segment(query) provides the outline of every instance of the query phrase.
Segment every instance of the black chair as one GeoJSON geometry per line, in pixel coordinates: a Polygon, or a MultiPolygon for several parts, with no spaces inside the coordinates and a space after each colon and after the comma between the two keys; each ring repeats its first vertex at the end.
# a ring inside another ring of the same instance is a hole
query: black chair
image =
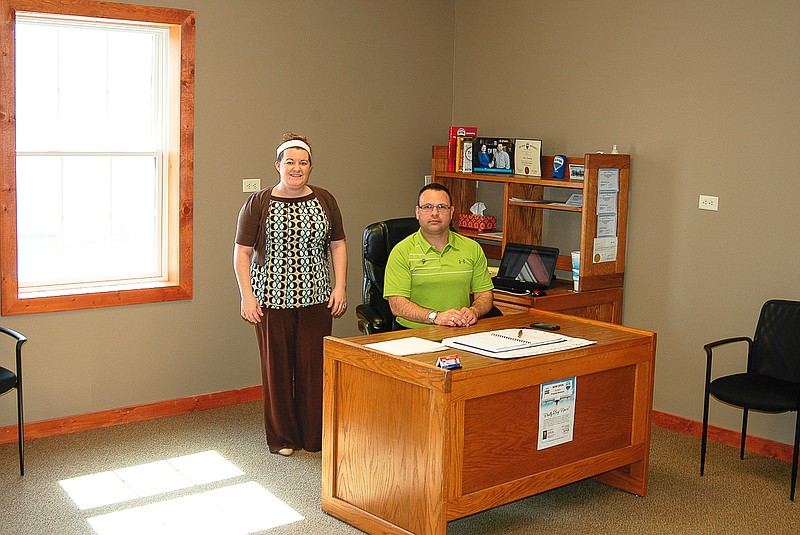
{"type": "Polygon", "coordinates": [[[792,466],[790,499],[794,501],[798,464],[798,449],[800,438],[800,302],[783,300],[770,300],[763,305],[753,339],[746,337],[735,337],[712,342],[704,346],[707,358],[701,452],[700,475],[704,474],[707,439],[709,399],[711,395],[721,401],[743,409],[740,459],[744,458],[748,411],[753,410],[772,413],[797,411],[792,466]],[[734,342],[748,342],[747,372],[711,379],[712,349],[734,342]]]}
{"type": "MultiPolygon", "coordinates": [[[[356,307],[359,331],[364,334],[387,332],[404,328],[398,324],[387,301],[383,296],[385,269],[389,254],[396,244],[420,228],[416,218],[409,217],[385,220],[371,224],[364,229],[362,239],[362,258],[363,268],[362,303],[356,307]]],[[[502,312],[494,306],[485,317],[502,316],[502,312]]]]}
{"type": "Polygon", "coordinates": [[[420,228],[416,218],[408,217],[385,220],[371,224],[364,229],[362,239],[362,258],[363,268],[362,303],[356,307],[356,313],[359,331],[365,334],[371,334],[395,330],[399,327],[386,299],[383,297],[385,269],[389,253],[396,244],[420,228]]]}
{"type": "Polygon", "coordinates": [[[20,474],[24,477],[24,426],[23,411],[22,388],[22,369],[21,358],[22,354],[21,350],[22,346],[28,340],[25,336],[11,329],[0,327],[0,332],[16,339],[16,364],[15,373],[5,367],[0,367],[0,394],[3,394],[16,387],[17,393],[18,425],[18,433],[20,468],[20,474]]]}

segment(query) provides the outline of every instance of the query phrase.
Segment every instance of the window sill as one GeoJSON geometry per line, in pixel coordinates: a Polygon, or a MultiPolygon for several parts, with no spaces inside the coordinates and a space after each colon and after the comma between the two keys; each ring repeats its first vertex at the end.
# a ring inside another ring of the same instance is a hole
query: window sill
{"type": "Polygon", "coordinates": [[[82,288],[79,292],[60,290],[33,292],[20,294],[17,300],[4,300],[2,314],[6,316],[98,308],[183,300],[192,300],[192,285],[190,280],[185,283],[177,284],[168,282],[148,283],[142,283],[127,285],[105,286],[93,288],[82,288]]]}

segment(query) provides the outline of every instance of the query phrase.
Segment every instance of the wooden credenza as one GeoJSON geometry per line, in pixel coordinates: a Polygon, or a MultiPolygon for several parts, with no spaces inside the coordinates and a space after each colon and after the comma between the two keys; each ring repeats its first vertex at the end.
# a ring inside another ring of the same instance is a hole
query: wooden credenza
{"type": "Polygon", "coordinates": [[[504,314],[513,314],[526,311],[530,308],[562,313],[585,318],[618,324],[622,324],[623,287],[617,287],[577,292],[573,291],[573,281],[556,280],[551,287],[546,290],[544,296],[534,297],[529,294],[521,295],[516,295],[497,290],[493,291],[494,303],[504,314]]]}
{"type": "Polygon", "coordinates": [[[449,521],[590,477],[641,496],[647,491],[651,410],[656,337],[655,333],[539,310],[521,314],[485,319],[469,329],[434,327],[343,339],[325,338],[322,503],[323,510],[368,533],[413,534],[444,534],[449,521]],[[448,371],[435,367],[437,357],[453,351],[398,357],[367,348],[363,344],[412,335],[432,340],[484,330],[527,326],[534,321],[559,324],[564,335],[591,339],[598,343],[578,349],[512,360],[494,359],[458,350],[463,369],[448,371]],[[576,376],[574,437],[571,442],[537,451],[540,384],[576,376]]]}

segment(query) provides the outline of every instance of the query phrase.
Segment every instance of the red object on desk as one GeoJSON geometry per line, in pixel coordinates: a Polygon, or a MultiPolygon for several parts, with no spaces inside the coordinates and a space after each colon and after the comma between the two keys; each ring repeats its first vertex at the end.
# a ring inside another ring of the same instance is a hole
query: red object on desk
{"type": "Polygon", "coordinates": [[[497,221],[495,216],[482,216],[471,214],[459,214],[459,227],[478,230],[480,231],[496,229],[496,223],[497,221]]]}

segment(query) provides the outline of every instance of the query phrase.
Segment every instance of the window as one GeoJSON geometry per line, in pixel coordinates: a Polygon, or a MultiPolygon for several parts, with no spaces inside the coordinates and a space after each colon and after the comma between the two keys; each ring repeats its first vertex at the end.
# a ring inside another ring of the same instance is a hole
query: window
{"type": "Polygon", "coordinates": [[[192,297],[192,249],[194,36],[194,13],[190,11],[84,0],[57,4],[40,0],[1,0],[3,21],[0,36],[6,54],[0,55],[0,152],[2,156],[2,188],[0,192],[0,269],[2,273],[2,314],[8,315],[187,299],[192,297]]]}

